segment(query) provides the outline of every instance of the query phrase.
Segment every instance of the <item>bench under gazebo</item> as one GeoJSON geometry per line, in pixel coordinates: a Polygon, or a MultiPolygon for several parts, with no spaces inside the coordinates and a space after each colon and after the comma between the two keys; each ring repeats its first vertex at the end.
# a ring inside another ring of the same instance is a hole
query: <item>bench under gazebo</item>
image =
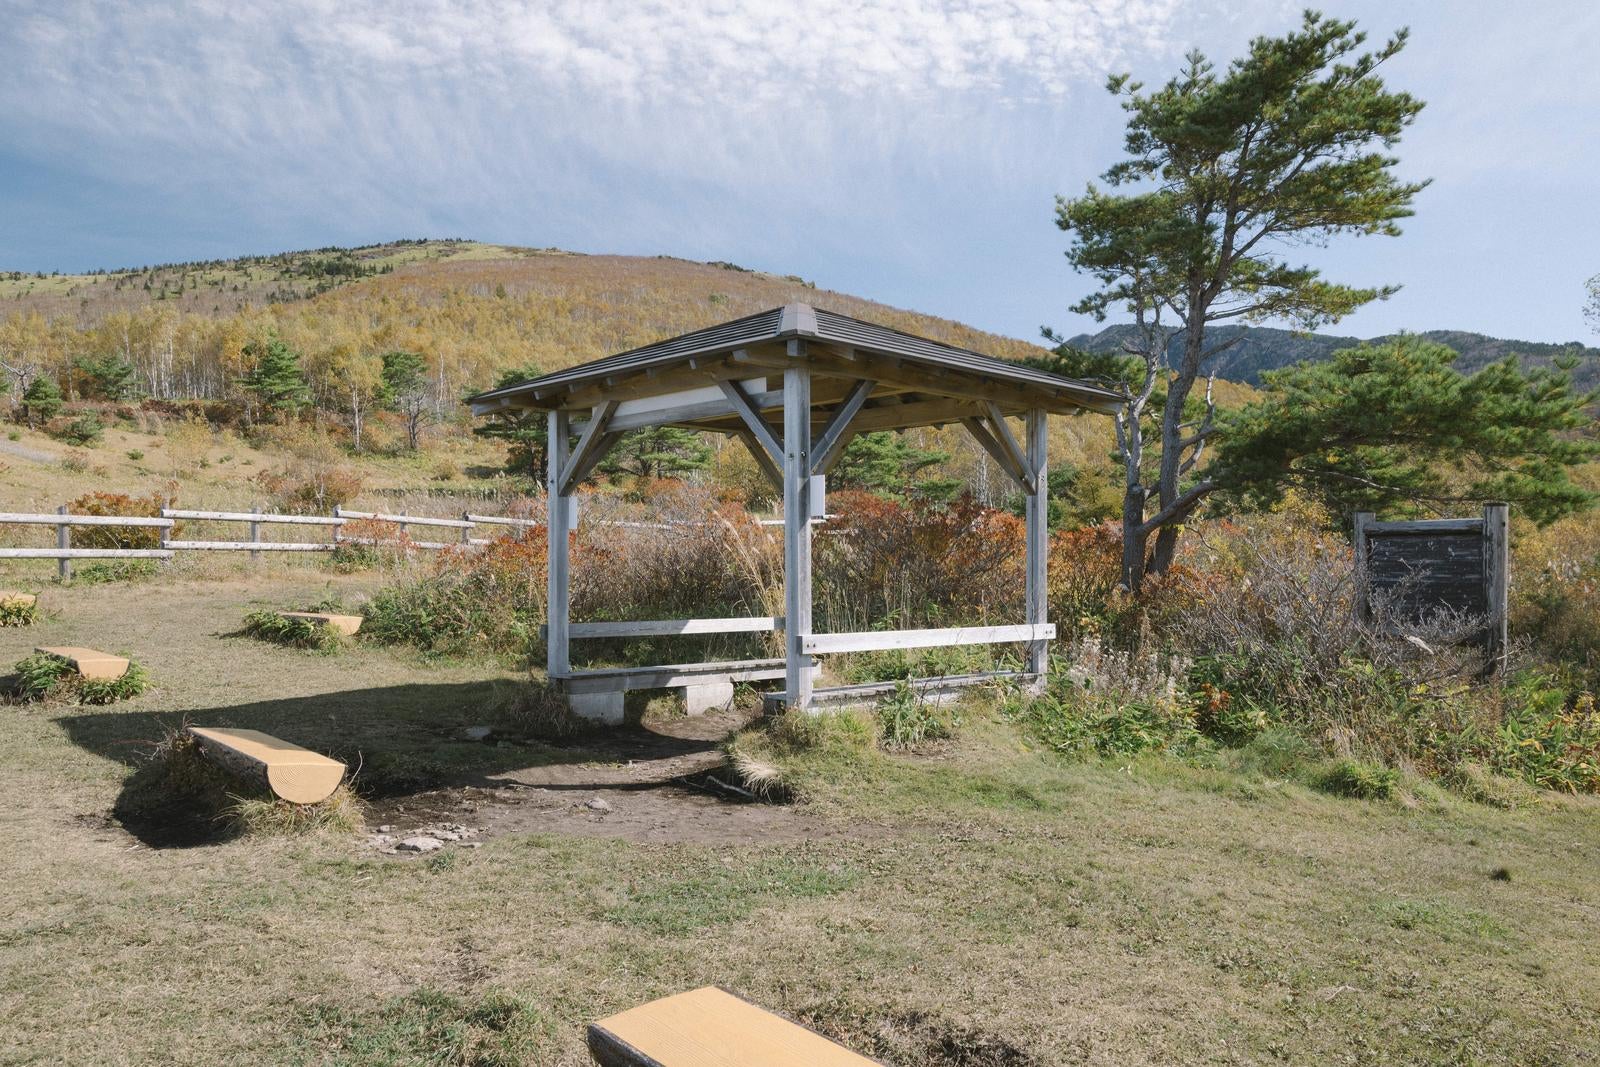
{"type": "MultiPolygon", "coordinates": [[[[872,698],[873,686],[814,689],[815,657],[832,653],[969,644],[1021,643],[1027,648],[1025,669],[1010,676],[1029,684],[1043,676],[1054,628],[1046,614],[1046,416],[1053,413],[1114,412],[1122,401],[1117,392],[805,305],[790,304],[474,396],[468,401],[475,416],[517,408],[548,411],[548,674],[564,690],[575,713],[608,721],[622,721],[623,694],[630,689],[683,688],[691,712],[730,700],[734,682],[784,679],[780,703],[803,709],[872,698]],[[811,524],[823,511],[825,477],[856,434],[961,423],[1025,495],[1026,562],[1025,617],[1020,624],[856,633],[812,632],[811,524]],[[573,624],[570,620],[570,543],[576,490],[625,432],[659,425],[737,436],[783,495],[786,614],[780,618],[685,619],[573,624]],[[779,659],[574,671],[569,651],[572,639],[762,631],[783,631],[785,656],[779,659]],[[1021,441],[1007,420],[1022,419],[1021,441]]],[[[996,674],[913,681],[922,688],[950,688],[997,678],[996,674]]]]}

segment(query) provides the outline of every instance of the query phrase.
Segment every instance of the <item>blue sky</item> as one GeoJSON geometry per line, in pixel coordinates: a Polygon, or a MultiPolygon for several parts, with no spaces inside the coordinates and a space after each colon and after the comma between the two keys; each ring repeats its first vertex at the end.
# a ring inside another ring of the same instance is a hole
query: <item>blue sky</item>
{"type": "MultiPolygon", "coordinates": [[[[1117,157],[1122,113],[1101,86],[1107,72],[1127,69],[1149,82],[1167,77],[1190,45],[1225,61],[1254,34],[1280,32],[1298,19],[1299,5],[1266,0],[1047,0],[659,2],[655,0],[282,0],[251,5],[224,0],[161,3],[0,0],[0,269],[69,271],[418,236],[464,236],[502,243],[728,260],[1031,339],[1043,323],[1074,333],[1093,324],[1065,311],[1087,284],[1068,269],[1052,212],[1055,193],[1076,193],[1117,157]]],[[[1338,281],[1403,284],[1399,295],[1348,318],[1337,330],[1360,335],[1450,327],[1540,341],[1598,340],[1581,315],[1583,281],[1600,271],[1600,6],[1587,0],[1358,0],[1324,8],[1381,36],[1409,24],[1413,40],[1386,77],[1430,102],[1400,150],[1406,175],[1433,178],[1402,238],[1348,240],[1303,254],[1338,281]]]]}

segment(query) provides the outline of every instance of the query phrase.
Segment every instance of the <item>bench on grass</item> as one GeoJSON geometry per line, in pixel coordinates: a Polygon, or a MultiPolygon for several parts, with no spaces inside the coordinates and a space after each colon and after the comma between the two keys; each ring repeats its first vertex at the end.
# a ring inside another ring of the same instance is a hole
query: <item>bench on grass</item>
{"type": "Polygon", "coordinates": [[[320,612],[298,611],[278,611],[278,616],[287,619],[299,619],[332,629],[345,636],[352,636],[358,632],[364,620],[363,616],[320,612]]]}
{"type": "Polygon", "coordinates": [[[624,696],[627,691],[646,689],[681,689],[688,715],[727,706],[733,699],[734,683],[785,678],[785,665],[782,659],[755,660],[573,670],[551,676],[567,693],[571,710],[579,716],[609,724],[622,723],[624,716],[624,696]]]}
{"type": "Polygon", "coordinates": [[[11,590],[0,590],[0,606],[13,606],[21,608],[27,608],[35,606],[38,597],[34,594],[11,590]]]}
{"type": "Polygon", "coordinates": [[[806,1028],[753,1005],[719,988],[707,987],[657,1000],[590,1024],[587,1035],[590,1054],[601,1067],[873,1067],[877,1064],[806,1028]]]}
{"type": "Polygon", "coordinates": [[[71,646],[36,647],[35,652],[67,661],[81,677],[91,680],[115,680],[121,678],[128,671],[129,659],[83,647],[71,646]]]}
{"type": "Polygon", "coordinates": [[[187,732],[196,739],[203,755],[230,773],[265,786],[281,799],[302,805],[319,803],[332,795],[344,778],[346,764],[256,730],[190,727],[187,732]]]}

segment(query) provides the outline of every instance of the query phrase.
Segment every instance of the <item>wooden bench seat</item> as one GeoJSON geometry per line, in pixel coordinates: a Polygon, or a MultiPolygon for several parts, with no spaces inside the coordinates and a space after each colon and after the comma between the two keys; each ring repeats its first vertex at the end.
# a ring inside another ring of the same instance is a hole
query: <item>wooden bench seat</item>
{"type": "MultiPolygon", "coordinates": [[[[1007,683],[1026,686],[1039,684],[1039,676],[1020,671],[995,671],[972,674],[902,680],[929,703],[938,704],[958,698],[963,692],[982,685],[1007,683]]],[[[810,706],[814,709],[835,709],[871,706],[895,694],[902,681],[882,681],[814,689],[810,706]]],[[[763,709],[769,713],[780,712],[785,705],[785,693],[767,694],[763,709]]]]}
{"type": "Polygon", "coordinates": [[[590,1053],[600,1067],[879,1067],[876,1063],[806,1028],[757,1007],[719,988],[707,987],[663,998],[595,1022],[587,1029],[590,1053]]]}
{"type": "Polygon", "coordinates": [[[726,706],[732,700],[734,683],[778,679],[785,677],[785,665],[782,658],[704,663],[585,669],[552,675],[568,694],[569,705],[576,715],[612,724],[623,722],[624,715],[624,694],[631,690],[681,688],[688,714],[698,714],[709,709],[726,706]]]}
{"type": "Polygon", "coordinates": [[[345,636],[352,636],[358,632],[364,620],[363,616],[320,612],[296,611],[278,611],[278,616],[287,619],[300,619],[332,629],[345,636]]]}
{"type": "Polygon", "coordinates": [[[36,648],[35,652],[66,660],[82,678],[93,680],[115,680],[121,678],[128,671],[129,659],[87,648],[75,646],[42,646],[36,648]]]}
{"type": "Polygon", "coordinates": [[[191,727],[187,731],[198,740],[203,755],[231,773],[266,786],[277,797],[296,804],[315,804],[327,799],[337,789],[347,769],[344,763],[256,730],[191,727]]]}

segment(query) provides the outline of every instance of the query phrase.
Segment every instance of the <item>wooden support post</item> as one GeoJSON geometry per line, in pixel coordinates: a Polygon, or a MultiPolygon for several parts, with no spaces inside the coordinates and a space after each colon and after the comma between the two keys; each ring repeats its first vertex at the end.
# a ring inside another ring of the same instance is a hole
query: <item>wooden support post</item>
{"type": "MultiPolygon", "coordinates": [[[[331,541],[336,547],[340,540],[340,536],[341,524],[334,524],[331,528],[331,541]]],[[[333,509],[333,518],[341,518],[341,506],[336,504],[333,509]]]]}
{"type": "Polygon", "coordinates": [[[1483,523],[1483,568],[1486,611],[1486,633],[1487,669],[1492,672],[1504,669],[1508,647],[1508,594],[1509,588],[1508,525],[1508,504],[1496,502],[1485,505],[1483,523]]]}
{"type": "Polygon", "coordinates": [[[808,709],[813,687],[812,658],[803,651],[803,642],[812,629],[810,466],[811,436],[810,413],[811,374],[808,366],[791,366],[784,371],[783,479],[784,497],[786,696],[788,708],[808,709]]]}
{"type": "Polygon", "coordinates": [[[1375,520],[1375,513],[1362,511],[1353,514],[1353,558],[1357,582],[1357,592],[1356,609],[1357,617],[1364,621],[1371,619],[1371,591],[1369,569],[1369,552],[1368,529],[1375,520]]]}
{"type": "MultiPolygon", "coordinates": [[[[1031,486],[1025,500],[1026,563],[1025,596],[1026,623],[1039,626],[1047,624],[1048,606],[1047,578],[1048,534],[1047,422],[1045,410],[1035,408],[1028,411],[1026,417],[1026,466],[1031,486]]],[[[1042,678],[1048,669],[1049,639],[1038,639],[1028,643],[1027,671],[1042,678]]]]}
{"type": "MultiPolygon", "coordinates": [[[[69,527],[65,524],[57,524],[57,531],[58,548],[64,550],[70,547],[69,527]]],[[[58,560],[58,577],[62,582],[71,579],[72,568],[70,560],[64,556],[58,560]]],[[[69,512],[66,504],[58,507],[57,513],[64,516],[69,512]]]]}
{"type": "Polygon", "coordinates": [[[568,461],[569,441],[569,415],[564,411],[554,410],[548,416],[547,536],[549,540],[547,548],[547,672],[552,676],[566,674],[570,669],[569,637],[570,611],[570,556],[569,539],[571,512],[571,496],[561,492],[561,480],[568,461]]]}
{"type": "MultiPolygon", "coordinates": [[[[258,520],[249,522],[250,540],[253,544],[261,542],[261,524],[258,520]]],[[[251,550],[250,555],[252,562],[259,562],[261,555],[259,550],[251,550]]],[[[253,514],[258,515],[262,512],[258,505],[251,510],[253,514]]]]}
{"type": "MultiPolygon", "coordinates": [[[[471,543],[471,532],[473,527],[470,525],[461,527],[461,542],[465,545],[471,543]]],[[[471,523],[468,513],[464,510],[461,515],[463,522],[471,523]]]]}

